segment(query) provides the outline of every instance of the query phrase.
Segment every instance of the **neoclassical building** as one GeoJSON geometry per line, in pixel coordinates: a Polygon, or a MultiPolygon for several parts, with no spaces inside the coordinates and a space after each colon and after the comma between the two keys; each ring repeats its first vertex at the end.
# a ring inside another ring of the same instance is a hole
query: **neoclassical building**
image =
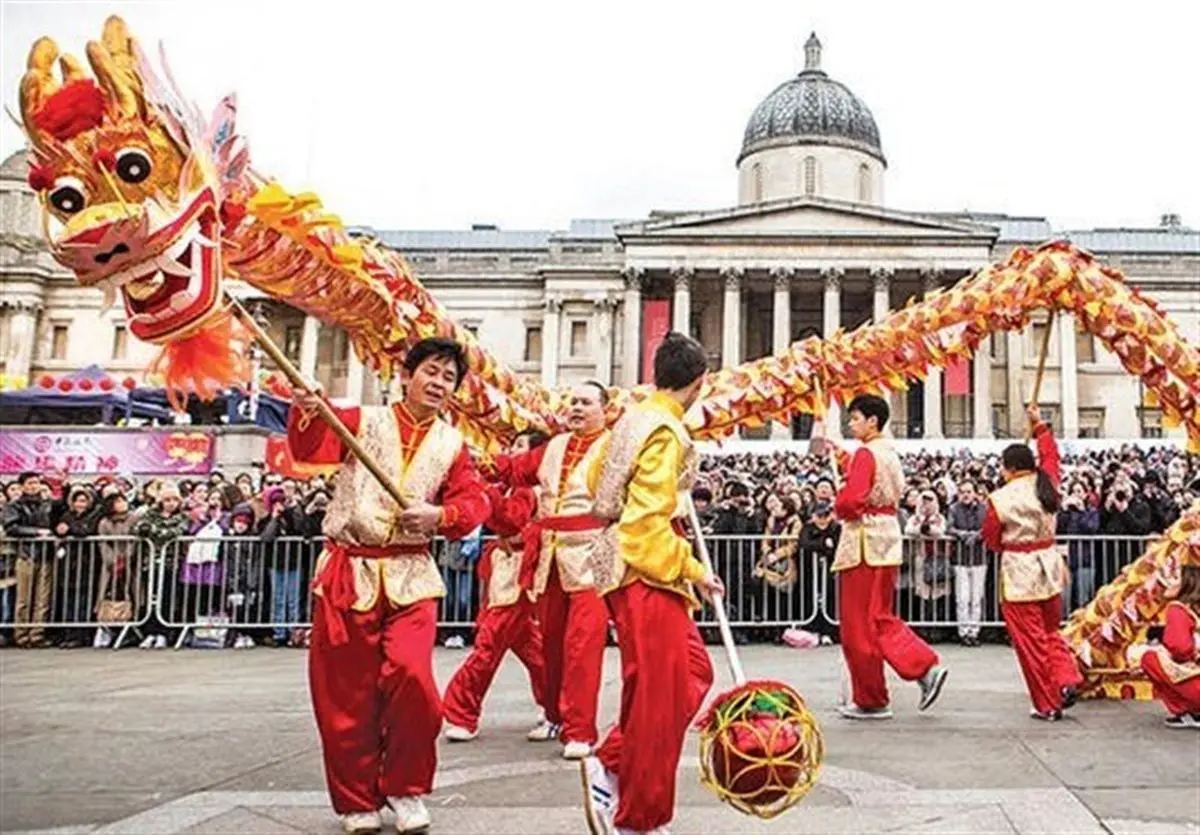
{"type": "MultiPolygon", "coordinates": [[[[361,229],[406,255],[423,282],[488,348],[517,371],[552,385],[590,378],[629,386],[643,380],[647,343],[668,327],[693,333],[708,348],[713,368],[780,352],[795,339],[857,327],[933,288],[948,285],[1019,247],[1063,237],[1097,254],[1162,303],[1187,338],[1200,343],[1200,234],[1169,214],[1147,228],[1056,230],[1046,218],[982,213],[905,211],[885,204],[888,163],[879,128],[866,104],[822,69],[822,46],[814,34],[804,45],[802,69],[773,90],[751,111],[736,164],[736,199],[724,208],[650,213],[642,218],[573,220],[561,230],[507,230],[484,224],[453,231],[361,229]]],[[[97,362],[119,374],[139,374],[154,350],[127,337],[120,308],[100,313],[100,293],[78,289],[40,245],[37,201],[25,184],[26,165],[21,152],[0,166],[0,364],[8,384],[97,362]]],[[[968,373],[947,380],[938,372],[894,398],[897,437],[1005,437],[1023,430],[1023,402],[1030,395],[1044,321],[1025,333],[999,334],[985,342],[968,373]]],[[[1143,408],[1139,383],[1069,317],[1061,317],[1040,399],[1065,437],[1156,437],[1163,431],[1157,410],[1143,408]]],[[[257,299],[257,308],[284,349],[336,397],[372,402],[382,396],[378,383],[355,359],[344,334],[269,299],[257,299]]],[[[762,430],[761,437],[804,437],[808,421],[798,420],[791,429],[762,430]]]]}

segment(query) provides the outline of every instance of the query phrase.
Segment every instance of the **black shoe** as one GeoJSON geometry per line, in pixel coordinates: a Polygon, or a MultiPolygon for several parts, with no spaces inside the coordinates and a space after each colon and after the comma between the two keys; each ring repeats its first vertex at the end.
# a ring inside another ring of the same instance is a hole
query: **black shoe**
{"type": "Polygon", "coordinates": [[[1189,728],[1200,729],[1200,713],[1193,713],[1189,714],[1185,713],[1180,715],[1170,716],[1165,719],[1164,723],[1167,727],[1175,729],[1187,729],[1189,728]]]}
{"type": "Polygon", "coordinates": [[[1075,706],[1078,700],[1078,694],[1076,689],[1071,686],[1065,686],[1061,689],[1062,709],[1066,710],[1075,706]]]}
{"type": "Polygon", "coordinates": [[[1030,714],[1031,718],[1048,722],[1055,722],[1064,719],[1061,710],[1054,710],[1044,713],[1034,710],[1030,714]]]}

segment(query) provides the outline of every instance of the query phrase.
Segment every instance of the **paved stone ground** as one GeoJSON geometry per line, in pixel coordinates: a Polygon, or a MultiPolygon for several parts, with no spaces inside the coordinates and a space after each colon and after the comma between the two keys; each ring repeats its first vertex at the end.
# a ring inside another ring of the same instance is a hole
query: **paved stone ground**
{"type": "MultiPolygon", "coordinates": [[[[916,713],[916,686],[894,683],[895,721],[854,725],[834,717],[841,663],[835,647],[804,651],[755,646],[744,653],[751,674],[789,679],[808,697],[821,722],[829,752],[822,781],[802,804],[772,823],[746,818],[721,805],[697,781],[694,734],[689,739],[680,781],[675,833],[1029,833],[1200,833],[1200,733],[1166,729],[1158,705],[1145,703],[1083,703],[1062,724],[1046,725],[1032,721],[1011,650],[943,648],[952,673],[940,703],[928,715],[916,713]]],[[[304,652],[289,650],[211,651],[8,651],[0,652],[0,832],[168,834],[179,833],[288,835],[339,831],[326,802],[316,735],[307,700],[304,652]]],[[[577,770],[556,758],[556,746],[525,743],[522,735],[535,718],[522,669],[511,660],[503,667],[486,707],[484,734],[474,743],[442,746],[438,788],[431,800],[436,832],[541,835],[584,832],[577,770]]],[[[602,719],[615,717],[619,688],[615,650],[606,659],[602,719]]],[[[437,650],[438,681],[443,684],[464,655],[461,651],[437,650]]],[[[717,650],[718,690],[730,685],[717,650]]]]}

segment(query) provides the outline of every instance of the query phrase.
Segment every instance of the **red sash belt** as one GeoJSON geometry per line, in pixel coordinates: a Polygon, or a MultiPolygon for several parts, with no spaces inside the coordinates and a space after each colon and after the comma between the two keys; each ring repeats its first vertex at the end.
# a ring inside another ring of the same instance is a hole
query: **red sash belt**
{"type": "Polygon", "coordinates": [[[588,514],[577,514],[579,515],[552,516],[539,519],[537,523],[542,529],[557,532],[581,532],[602,529],[608,525],[607,521],[599,517],[588,514]]]}
{"type": "Polygon", "coordinates": [[[1002,551],[1006,552],[1021,553],[1029,553],[1053,548],[1056,544],[1055,539],[1047,539],[1029,542],[1002,543],[1002,551]]]}
{"type": "Polygon", "coordinates": [[[898,516],[897,508],[892,506],[878,506],[868,505],[862,510],[862,515],[867,516],[898,516]]]}
{"type": "Polygon", "coordinates": [[[358,598],[350,558],[388,559],[429,554],[429,544],[404,544],[376,547],[353,545],[327,540],[324,546],[329,558],[319,575],[313,580],[312,589],[323,592],[318,597],[319,605],[323,606],[331,645],[338,646],[347,643],[349,636],[345,625],[344,614],[350,611],[358,598]]]}

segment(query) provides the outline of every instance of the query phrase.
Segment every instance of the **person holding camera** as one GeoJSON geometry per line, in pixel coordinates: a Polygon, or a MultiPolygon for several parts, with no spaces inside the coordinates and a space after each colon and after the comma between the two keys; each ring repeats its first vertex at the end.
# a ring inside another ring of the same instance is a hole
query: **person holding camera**
{"type": "Polygon", "coordinates": [[[989,496],[981,538],[989,548],[1000,554],[1001,610],[1033,704],[1032,718],[1046,721],[1060,721],[1064,709],[1073,706],[1082,677],[1067,644],[1058,631],[1062,610],[1062,591],[1067,573],[1055,541],[1060,498],[1061,465],[1058,448],[1049,426],[1042,421],[1036,405],[1030,403],[1027,412],[1040,461],[1035,460],[1033,451],[1024,443],[1012,444],[1003,451],[1001,465],[1006,484],[989,496]]]}

